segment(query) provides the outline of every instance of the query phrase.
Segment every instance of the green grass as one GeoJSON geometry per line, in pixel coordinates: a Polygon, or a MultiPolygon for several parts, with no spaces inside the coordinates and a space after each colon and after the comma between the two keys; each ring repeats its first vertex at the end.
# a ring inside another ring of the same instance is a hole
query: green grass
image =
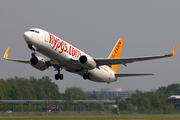
{"type": "Polygon", "coordinates": [[[0,116],[0,120],[112,120],[129,119],[180,119],[180,115],[176,114],[177,115],[148,115],[134,114],[136,115],[131,114],[129,115],[62,115],[46,116],[29,116],[31,115],[23,116],[0,116]]]}

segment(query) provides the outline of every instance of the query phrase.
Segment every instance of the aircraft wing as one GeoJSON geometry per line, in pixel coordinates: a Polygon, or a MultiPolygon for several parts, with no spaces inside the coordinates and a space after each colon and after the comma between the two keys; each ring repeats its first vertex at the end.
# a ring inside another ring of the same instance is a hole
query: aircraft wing
{"type": "Polygon", "coordinates": [[[95,59],[97,66],[104,65],[109,65],[107,66],[111,67],[111,65],[118,64],[124,64],[122,65],[127,66],[127,63],[129,63],[141,61],[156,59],[164,58],[173,56],[177,45],[177,43],[174,47],[174,48],[170,54],[155,56],[138,57],[130,58],[104,58],[106,59],[102,58],[97,58],[95,59]]]}
{"type": "Polygon", "coordinates": [[[17,59],[8,58],[9,50],[11,48],[8,47],[4,55],[4,59],[11,61],[19,62],[24,63],[30,63],[30,61],[29,60],[17,59]]]}
{"type": "MultiPolygon", "coordinates": [[[[20,59],[18,59],[8,58],[9,50],[11,48],[8,47],[4,55],[4,59],[11,61],[17,62],[30,64],[30,60],[20,59]]],[[[51,60],[47,61],[46,60],[46,64],[49,66],[56,65],[58,65],[55,61],[51,60]]]]}

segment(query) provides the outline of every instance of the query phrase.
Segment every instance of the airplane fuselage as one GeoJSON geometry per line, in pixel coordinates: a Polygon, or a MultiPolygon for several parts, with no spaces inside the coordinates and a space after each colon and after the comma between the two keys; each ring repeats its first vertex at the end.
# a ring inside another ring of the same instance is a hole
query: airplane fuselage
{"type": "MultiPolygon", "coordinates": [[[[29,30],[24,33],[24,37],[27,44],[30,46],[32,45],[35,46],[36,50],[37,51],[46,56],[58,64],[59,64],[60,68],[67,70],[67,71],[75,73],[80,75],[81,77],[87,70],[87,69],[82,67],[79,63],[77,66],[77,63],[73,63],[73,60],[77,60],[83,55],[91,57],[87,54],[73,46],[65,41],[50,33],[41,29],[34,28],[29,30]]],[[[106,65],[102,65],[102,66],[97,67],[99,68],[89,69],[88,71],[92,76],[92,78],[90,80],[98,82],[105,82],[109,83],[115,81],[117,81],[117,79],[114,74],[116,73],[110,69],[106,65]]]]}

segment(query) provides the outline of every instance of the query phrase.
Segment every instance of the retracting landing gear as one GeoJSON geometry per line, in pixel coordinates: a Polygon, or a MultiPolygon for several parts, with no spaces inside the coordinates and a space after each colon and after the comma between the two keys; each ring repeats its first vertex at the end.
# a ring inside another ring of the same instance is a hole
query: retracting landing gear
{"type": "Polygon", "coordinates": [[[28,46],[32,51],[33,49],[33,53],[30,55],[33,57],[37,56],[36,55],[35,51],[37,51],[37,48],[33,45],[28,45],[28,46]]]}
{"type": "Polygon", "coordinates": [[[87,72],[83,74],[83,78],[84,80],[89,79],[89,81],[92,77],[91,73],[88,72],[88,69],[87,72]]]}
{"type": "Polygon", "coordinates": [[[63,74],[60,73],[61,70],[63,70],[59,68],[55,69],[59,72],[56,74],[55,75],[55,79],[58,80],[58,79],[63,80],[64,77],[63,74]]]}
{"type": "Polygon", "coordinates": [[[29,48],[34,51],[31,55],[33,57],[37,56],[36,55],[35,51],[37,51],[37,48],[33,45],[28,45],[29,48]]]}
{"type": "Polygon", "coordinates": [[[33,57],[37,56],[36,55],[35,50],[34,51],[31,55],[33,57]]]}

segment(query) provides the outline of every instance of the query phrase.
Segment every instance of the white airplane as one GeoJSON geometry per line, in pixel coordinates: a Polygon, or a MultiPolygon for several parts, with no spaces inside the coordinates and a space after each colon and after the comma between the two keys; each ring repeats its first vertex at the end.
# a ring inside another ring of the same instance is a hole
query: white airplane
{"type": "Polygon", "coordinates": [[[94,58],[80,50],[70,44],[50,33],[44,30],[35,28],[32,28],[24,33],[24,38],[30,49],[33,50],[32,56],[30,60],[26,60],[14,59],[8,58],[9,50],[9,46],[7,49],[4,55],[4,59],[11,61],[19,62],[23,63],[27,63],[34,67],[34,68],[38,69],[42,71],[50,67],[51,66],[53,66],[58,72],[55,76],[56,81],[58,79],[62,80],[64,75],[59,72],[63,69],[67,71],[72,72],[78,74],[84,78],[84,79],[88,79],[92,81],[99,82],[105,82],[109,84],[110,83],[116,81],[118,77],[136,76],[149,75],[154,75],[152,74],[120,74],[115,72],[117,72],[118,64],[123,64],[121,65],[127,66],[127,63],[129,63],[154,59],[164,58],[173,56],[177,45],[177,43],[174,48],[170,54],[155,56],[142,57],[126,58],[120,58],[121,50],[123,44],[123,40],[120,38],[113,49],[108,58],[94,58]],[[51,59],[50,60],[46,60],[42,57],[36,56],[36,51],[37,51],[46,56],[51,59]]]}

